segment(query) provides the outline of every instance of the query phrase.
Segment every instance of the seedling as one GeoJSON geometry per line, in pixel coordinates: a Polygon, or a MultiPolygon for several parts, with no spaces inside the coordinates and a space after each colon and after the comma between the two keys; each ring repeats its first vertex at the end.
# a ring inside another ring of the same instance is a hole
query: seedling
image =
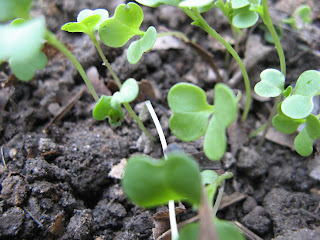
{"type": "Polygon", "coordinates": [[[171,88],[168,94],[168,103],[173,113],[170,119],[170,127],[174,135],[184,141],[193,141],[204,135],[204,150],[207,157],[212,160],[220,160],[226,151],[226,128],[236,119],[237,113],[237,101],[231,89],[223,84],[216,84],[214,91],[214,106],[207,103],[205,92],[200,88],[192,84],[184,83],[178,83],[171,88]]]}
{"type": "Polygon", "coordinates": [[[313,142],[320,137],[319,129],[320,125],[319,116],[315,116],[311,114],[313,109],[313,97],[320,94],[320,72],[313,70],[306,71],[300,75],[293,90],[291,86],[284,89],[285,77],[281,72],[275,69],[266,69],[260,74],[261,81],[255,85],[255,90],[257,94],[263,97],[276,97],[283,95],[285,99],[278,104],[278,114],[273,117],[272,122],[273,125],[277,130],[286,134],[291,134],[297,131],[298,128],[301,124],[306,123],[305,127],[297,136],[294,141],[295,148],[298,153],[303,156],[307,156],[311,154],[313,150],[313,142]]]}
{"type": "MultiPolygon", "coordinates": [[[[197,164],[191,156],[187,155],[181,151],[168,152],[167,159],[158,160],[143,156],[135,156],[129,159],[127,164],[122,182],[124,190],[128,197],[133,203],[146,208],[161,205],[171,200],[180,200],[185,201],[197,207],[203,204],[202,193],[202,183],[206,186],[206,190],[210,195],[211,204],[213,204],[213,197],[220,184],[233,175],[229,173],[220,176],[211,171],[206,171],[201,174],[197,164]]],[[[214,223],[220,240],[240,239],[239,240],[245,239],[235,226],[231,222],[220,220],[214,217],[214,223]]],[[[178,239],[183,240],[187,239],[194,240],[198,239],[199,233],[199,224],[196,223],[186,226],[181,230],[181,234],[178,239]]]]}
{"type": "Polygon", "coordinates": [[[305,25],[310,24],[312,21],[310,16],[311,14],[311,10],[310,6],[306,5],[301,5],[294,11],[293,15],[287,18],[282,20],[282,22],[289,24],[293,29],[298,30],[302,28],[300,27],[298,26],[301,25],[302,22],[304,26],[305,25]]]}

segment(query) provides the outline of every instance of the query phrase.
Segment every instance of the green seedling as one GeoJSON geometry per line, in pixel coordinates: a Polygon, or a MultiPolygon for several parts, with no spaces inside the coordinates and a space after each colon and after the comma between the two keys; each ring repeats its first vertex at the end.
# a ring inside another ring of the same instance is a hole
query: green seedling
{"type": "Polygon", "coordinates": [[[255,90],[257,94],[263,97],[276,97],[283,95],[285,99],[278,104],[278,113],[273,117],[272,122],[273,125],[277,130],[286,134],[291,134],[297,131],[298,128],[301,124],[306,123],[306,127],[298,134],[294,141],[295,148],[298,153],[303,156],[307,156],[311,154],[313,150],[313,142],[320,137],[319,128],[320,125],[318,117],[311,114],[313,107],[313,97],[320,94],[320,72],[313,70],[306,71],[300,75],[293,90],[291,86],[284,89],[285,79],[284,75],[279,71],[275,69],[266,69],[260,74],[261,81],[255,85],[255,90]]]}
{"type": "Polygon", "coordinates": [[[311,17],[311,10],[310,6],[306,5],[301,5],[294,11],[293,15],[287,18],[282,20],[282,22],[290,25],[293,29],[298,30],[299,30],[298,23],[298,21],[303,23],[304,25],[309,24],[312,22],[311,17]]]}
{"type": "Polygon", "coordinates": [[[175,136],[184,141],[193,141],[204,135],[204,150],[207,157],[212,160],[220,160],[226,151],[226,128],[236,119],[237,113],[237,103],[234,95],[230,88],[223,84],[216,84],[214,91],[214,106],[207,103],[205,92],[200,88],[192,84],[184,83],[180,83],[173,86],[168,93],[168,103],[173,113],[170,119],[170,128],[175,136]]]}
{"type": "MultiPolygon", "coordinates": [[[[196,206],[203,204],[201,192],[202,190],[202,185],[205,185],[207,190],[210,194],[211,205],[213,202],[213,196],[220,184],[233,175],[229,173],[219,176],[211,170],[207,170],[201,173],[195,160],[181,151],[175,151],[169,152],[166,159],[157,160],[144,156],[135,156],[129,159],[126,167],[124,176],[122,180],[122,184],[125,192],[129,199],[136,204],[143,207],[154,207],[164,204],[170,200],[180,200],[185,201],[196,206]]],[[[235,226],[231,222],[220,220],[214,217],[214,223],[218,233],[220,240],[227,240],[234,239],[241,240],[245,239],[235,226]]],[[[198,239],[199,233],[199,223],[186,225],[181,231],[181,234],[178,239],[183,240],[189,239],[194,240],[198,239]]]]}
{"type": "Polygon", "coordinates": [[[108,117],[110,125],[115,126],[119,126],[121,121],[124,119],[124,115],[120,105],[124,103],[129,103],[135,100],[138,94],[139,89],[138,84],[135,79],[131,78],[127,80],[122,86],[119,92],[114,93],[113,96],[108,96],[102,95],[100,98],[93,111],[93,116],[96,120],[100,121],[104,120],[108,117]]]}
{"type": "Polygon", "coordinates": [[[12,71],[16,76],[18,78],[24,81],[28,81],[32,79],[34,75],[35,70],[42,69],[46,66],[47,62],[47,58],[41,51],[44,40],[46,28],[45,25],[45,20],[41,17],[37,18],[26,21],[22,19],[18,19],[14,21],[10,24],[0,25],[0,32],[1,36],[6,36],[0,39],[0,62],[4,61],[8,61],[10,65],[12,71]]]}

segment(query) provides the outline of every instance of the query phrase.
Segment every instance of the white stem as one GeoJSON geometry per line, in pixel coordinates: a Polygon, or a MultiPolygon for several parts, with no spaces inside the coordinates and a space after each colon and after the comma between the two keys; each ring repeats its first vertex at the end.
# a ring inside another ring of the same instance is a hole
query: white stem
{"type": "MultiPolygon", "coordinates": [[[[167,157],[165,153],[164,152],[167,147],[167,143],[165,138],[164,133],[158,118],[156,114],[150,101],[148,99],[145,103],[152,118],[157,130],[160,140],[165,158],[166,159],[167,157]]],[[[169,209],[169,213],[171,232],[171,239],[173,240],[177,240],[179,235],[178,236],[178,231],[175,212],[175,208],[174,201],[172,200],[170,200],[168,204],[169,209]]]]}

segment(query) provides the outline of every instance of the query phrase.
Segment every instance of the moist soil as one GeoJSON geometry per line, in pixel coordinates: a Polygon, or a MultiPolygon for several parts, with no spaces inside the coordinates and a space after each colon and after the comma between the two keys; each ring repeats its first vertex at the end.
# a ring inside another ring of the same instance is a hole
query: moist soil
{"type": "MultiPolygon", "coordinates": [[[[53,48],[46,45],[45,51],[50,61],[45,69],[37,72],[33,80],[27,83],[15,80],[6,64],[1,65],[0,114],[1,153],[0,178],[1,185],[0,206],[0,239],[124,239],[155,239],[152,232],[155,227],[154,215],[166,208],[143,209],[136,206],[127,199],[121,187],[121,168],[129,157],[135,154],[146,154],[159,159],[162,155],[161,145],[150,141],[140,130],[135,122],[128,115],[120,127],[113,128],[105,121],[99,122],[92,119],[93,100],[75,69],[67,59],[53,48]],[[66,109],[64,114],[57,114],[66,109]]],[[[212,162],[205,159],[202,152],[202,139],[192,142],[184,143],[171,134],[169,127],[170,110],[167,103],[166,96],[171,86],[179,82],[195,83],[206,91],[209,103],[213,101],[213,87],[218,78],[213,70],[193,47],[175,38],[163,38],[152,51],[146,53],[138,64],[130,65],[126,59],[126,47],[114,49],[103,46],[103,50],[122,82],[131,77],[147,85],[141,91],[140,102],[131,103],[137,113],[143,114],[143,99],[150,99],[160,120],[169,144],[174,143],[197,159],[201,168],[232,172],[235,176],[226,182],[224,199],[217,217],[239,223],[246,230],[248,239],[320,239],[319,187],[320,173],[320,158],[317,144],[311,157],[301,157],[292,150],[292,136],[283,136],[271,130],[260,150],[256,149],[260,137],[247,138],[249,134],[262,125],[267,119],[273,104],[273,99],[262,99],[254,95],[250,113],[245,124],[239,120],[228,129],[228,151],[220,163],[212,162]]],[[[120,0],[102,1],[44,0],[35,3],[34,15],[45,14],[48,27],[68,46],[83,65],[99,94],[110,94],[116,90],[110,74],[103,65],[90,39],[83,34],[64,33],[59,29],[64,23],[75,20],[79,11],[83,9],[107,8],[112,16],[116,5],[125,2],[120,0]]],[[[287,85],[293,83],[303,71],[311,69],[320,70],[320,2],[315,1],[269,1],[271,14],[276,25],[302,3],[311,4],[313,23],[297,31],[287,26],[283,30],[282,40],[287,62],[287,85]]],[[[181,31],[211,54],[225,82],[234,89],[244,89],[241,77],[237,77],[238,68],[232,59],[228,62],[228,55],[223,47],[197,27],[190,25],[191,21],[177,8],[162,6],[155,9],[144,7],[145,19],[142,30],[151,25],[163,30],[181,31]]],[[[278,68],[279,63],[275,47],[265,41],[263,31],[257,24],[239,39],[238,51],[248,67],[252,85],[258,82],[260,72],[267,68],[278,68]]],[[[215,29],[231,43],[235,42],[227,20],[217,11],[211,11],[204,16],[215,29]]],[[[186,205],[185,210],[178,214],[178,221],[183,221],[195,215],[190,206],[186,205]]],[[[147,128],[153,135],[158,136],[153,123],[147,113],[143,119],[147,128]]],[[[240,115],[244,104],[240,101],[240,115]]],[[[314,105],[319,108],[316,100],[314,105]]]]}

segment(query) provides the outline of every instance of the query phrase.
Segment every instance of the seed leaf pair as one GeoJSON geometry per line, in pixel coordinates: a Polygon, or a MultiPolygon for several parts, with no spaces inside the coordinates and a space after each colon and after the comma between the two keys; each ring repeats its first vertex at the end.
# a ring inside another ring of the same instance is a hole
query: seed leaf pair
{"type": "Polygon", "coordinates": [[[44,17],[43,19],[42,17],[26,21],[22,19],[18,19],[12,22],[11,25],[0,25],[0,35],[5,37],[0,39],[0,62],[8,60],[12,71],[16,76],[18,78],[24,81],[28,81],[32,79],[35,70],[44,68],[47,63],[47,58],[41,51],[42,46],[44,41],[44,37],[46,29],[44,17]]]}
{"type": "Polygon", "coordinates": [[[199,205],[201,200],[201,180],[199,168],[196,162],[188,155],[180,151],[168,153],[166,160],[156,160],[146,156],[135,156],[129,159],[127,164],[122,182],[124,190],[130,200],[136,204],[143,207],[152,207],[164,204],[171,200],[184,200],[192,204],[199,205]]]}
{"type": "Polygon", "coordinates": [[[237,104],[233,93],[230,88],[223,84],[217,84],[214,89],[214,106],[207,103],[206,94],[202,89],[192,84],[184,83],[180,83],[173,86],[168,93],[168,102],[169,106],[172,110],[173,114],[170,120],[170,128],[174,135],[184,141],[193,141],[204,135],[204,150],[207,157],[212,160],[218,160],[222,157],[226,150],[226,128],[235,120],[237,113],[237,104]],[[213,115],[209,121],[209,119],[212,114],[213,115]]]}
{"type": "Polygon", "coordinates": [[[260,6],[260,0],[248,1],[250,0],[231,0],[231,3],[233,11],[232,14],[233,16],[231,21],[233,26],[240,29],[243,28],[248,28],[252,26],[258,21],[259,17],[258,13],[256,12],[257,10],[260,6]]]}
{"type": "Polygon", "coordinates": [[[128,103],[134,101],[138,94],[139,88],[137,83],[135,79],[131,78],[127,80],[122,86],[119,92],[115,92],[113,96],[108,96],[102,95],[100,99],[93,110],[93,116],[96,120],[100,121],[105,120],[107,117],[111,126],[119,126],[120,122],[124,119],[124,115],[120,105],[123,103],[128,103]]]}

